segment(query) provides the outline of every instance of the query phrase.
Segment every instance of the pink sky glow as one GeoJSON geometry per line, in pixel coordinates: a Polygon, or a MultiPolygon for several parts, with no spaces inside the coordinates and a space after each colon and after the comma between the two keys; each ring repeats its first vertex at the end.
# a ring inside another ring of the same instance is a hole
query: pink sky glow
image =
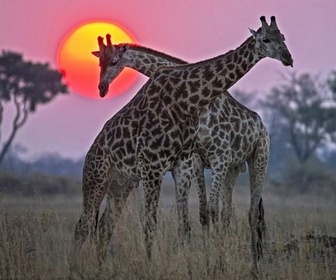
{"type": "MultiPolygon", "coordinates": [[[[268,19],[272,14],[277,17],[278,26],[285,35],[287,44],[294,58],[294,68],[290,70],[284,67],[277,61],[266,59],[261,62],[236,84],[233,89],[242,89],[251,92],[256,90],[263,93],[282,82],[279,74],[289,71],[327,74],[336,69],[336,56],[335,52],[336,40],[335,25],[336,0],[299,0],[295,1],[275,0],[239,0],[235,1],[227,0],[220,1],[180,0],[161,1],[147,0],[105,0],[95,1],[75,0],[71,1],[14,0],[2,2],[0,22],[0,50],[10,50],[23,53],[24,58],[38,62],[48,62],[56,68],[56,51],[63,37],[76,25],[93,20],[108,20],[119,24],[132,32],[139,44],[166,52],[192,62],[213,57],[237,47],[250,35],[248,28],[256,29],[260,26],[259,17],[264,14],[268,19]]],[[[146,80],[146,77],[140,77],[137,82],[129,91],[118,97],[106,100],[85,99],[73,93],[59,98],[47,105],[39,107],[36,113],[30,116],[26,125],[19,132],[15,141],[26,147],[28,151],[27,156],[34,157],[46,152],[56,152],[66,157],[78,158],[84,155],[105,122],[124,105],[128,102],[146,80]]]]}

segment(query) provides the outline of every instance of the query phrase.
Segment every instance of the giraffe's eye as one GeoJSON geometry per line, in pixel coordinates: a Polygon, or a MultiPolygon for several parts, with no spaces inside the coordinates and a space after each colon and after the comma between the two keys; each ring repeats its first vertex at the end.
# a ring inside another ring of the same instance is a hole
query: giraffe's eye
{"type": "Polygon", "coordinates": [[[267,44],[268,43],[270,43],[270,40],[266,38],[262,40],[263,42],[267,44]]]}
{"type": "Polygon", "coordinates": [[[118,61],[111,61],[110,65],[112,66],[116,66],[118,63],[118,61]]]}

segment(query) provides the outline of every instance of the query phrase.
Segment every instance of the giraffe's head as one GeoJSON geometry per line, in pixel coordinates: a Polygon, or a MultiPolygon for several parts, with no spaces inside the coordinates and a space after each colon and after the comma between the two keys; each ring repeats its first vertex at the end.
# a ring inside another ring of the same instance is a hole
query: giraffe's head
{"type": "Polygon", "coordinates": [[[98,86],[100,95],[102,98],[106,95],[108,91],[109,85],[120,73],[125,67],[119,63],[126,49],[125,47],[116,46],[112,44],[111,39],[111,35],[107,33],[106,38],[107,44],[105,46],[103,37],[99,36],[98,39],[99,51],[92,52],[93,55],[99,58],[100,74],[100,81],[98,86]]]}
{"type": "Polygon", "coordinates": [[[288,66],[293,66],[293,60],[291,55],[286,45],[284,35],[280,31],[277,26],[275,15],[271,17],[271,23],[268,25],[266,21],[265,16],[261,16],[260,18],[262,25],[257,31],[250,29],[250,33],[251,32],[256,41],[256,47],[258,52],[264,57],[268,57],[276,59],[282,62],[283,65],[288,66]]]}

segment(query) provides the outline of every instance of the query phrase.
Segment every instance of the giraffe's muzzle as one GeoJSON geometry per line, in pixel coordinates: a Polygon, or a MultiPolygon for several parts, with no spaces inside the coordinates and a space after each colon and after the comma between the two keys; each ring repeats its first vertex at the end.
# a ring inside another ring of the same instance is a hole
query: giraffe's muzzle
{"type": "Polygon", "coordinates": [[[289,52],[284,54],[283,53],[281,61],[284,66],[289,66],[293,67],[293,61],[292,57],[289,52]]]}
{"type": "Polygon", "coordinates": [[[108,84],[106,83],[101,83],[98,85],[100,97],[103,97],[101,98],[105,97],[108,91],[108,84]]]}

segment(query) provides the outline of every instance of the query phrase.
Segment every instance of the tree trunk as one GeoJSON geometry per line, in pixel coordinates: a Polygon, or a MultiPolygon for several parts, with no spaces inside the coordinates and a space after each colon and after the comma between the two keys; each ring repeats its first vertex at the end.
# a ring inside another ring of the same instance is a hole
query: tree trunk
{"type": "Polygon", "coordinates": [[[8,139],[4,144],[0,152],[0,169],[4,158],[10,147],[12,143],[19,128],[23,126],[23,125],[26,121],[28,116],[27,103],[23,102],[25,101],[20,101],[17,95],[14,95],[14,101],[16,109],[16,114],[13,121],[12,126],[12,130],[8,139]]]}

